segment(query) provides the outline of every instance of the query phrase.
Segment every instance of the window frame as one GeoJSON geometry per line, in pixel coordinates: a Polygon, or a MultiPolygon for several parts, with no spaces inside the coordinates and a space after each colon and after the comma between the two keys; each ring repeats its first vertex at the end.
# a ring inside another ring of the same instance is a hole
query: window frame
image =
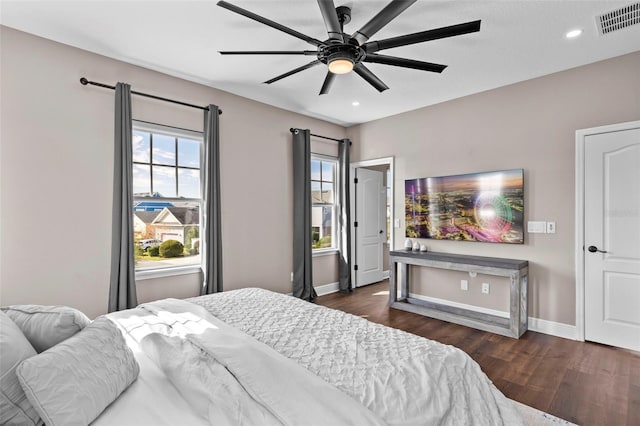
{"type": "MultiPolygon", "coordinates": [[[[325,207],[330,206],[332,216],[331,237],[332,247],[316,248],[312,248],[312,255],[314,257],[334,254],[339,251],[337,244],[338,196],[340,196],[338,180],[340,174],[339,169],[339,163],[338,158],[332,156],[314,153],[311,153],[310,166],[311,168],[311,161],[320,161],[320,174],[321,172],[320,180],[310,178],[310,186],[312,182],[320,182],[320,187],[322,192],[322,183],[331,183],[333,186],[333,203],[314,202],[312,195],[311,202],[311,206],[312,212],[314,207],[325,207]],[[322,162],[333,164],[333,182],[322,180],[322,162]]],[[[312,232],[311,228],[308,232],[312,232]]]]}
{"type": "MultiPolygon", "coordinates": [[[[177,203],[193,202],[199,204],[199,235],[202,235],[202,207],[203,203],[202,194],[203,176],[204,132],[202,132],[138,120],[132,120],[132,134],[136,131],[166,135],[176,138],[175,165],[155,164],[164,167],[170,167],[175,168],[176,178],[175,182],[176,188],[176,195],[178,195],[179,183],[179,170],[200,170],[200,197],[196,198],[190,197],[161,197],[155,198],[151,196],[133,196],[134,207],[138,202],[149,201],[153,201],[177,203]],[[200,141],[199,152],[199,158],[200,162],[199,167],[180,166],[179,161],[177,141],[180,138],[195,140],[200,141]]],[[[167,266],[141,270],[135,269],[135,280],[143,280],[190,274],[198,273],[202,271],[202,262],[194,264],[175,266],[167,266]]],[[[149,148],[150,152],[149,163],[142,163],[131,160],[132,167],[137,164],[147,164],[151,166],[149,173],[149,178],[151,183],[150,190],[153,195],[153,175],[152,168],[154,164],[152,156],[153,146],[152,141],[149,148]]],[[[136,236],[132,235],[129,237],[133,240],[136,236]]]]}

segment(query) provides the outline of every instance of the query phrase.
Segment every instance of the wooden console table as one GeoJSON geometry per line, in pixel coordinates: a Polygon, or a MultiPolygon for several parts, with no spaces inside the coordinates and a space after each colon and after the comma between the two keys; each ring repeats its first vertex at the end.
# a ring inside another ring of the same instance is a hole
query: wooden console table
{"type": "Polygon", "coordinates": [[[390,277],[389,306],[395,308],[491,332],[518,339],[528,328],[527,299],[528,261],[524,260],[506,259],[432,252],[390,251],[390,277]],[[412,265],[493,275],[510,277],[510,317],[506,318],[494,315],[422,300],[410,297],[408,292],[409,274],[409,269],[408,265],[412,265]],[[400,268],[401,280],[398,284],[398,264],[400,268]],[[398,286],[401,291],[398,298],[398,286]]]}

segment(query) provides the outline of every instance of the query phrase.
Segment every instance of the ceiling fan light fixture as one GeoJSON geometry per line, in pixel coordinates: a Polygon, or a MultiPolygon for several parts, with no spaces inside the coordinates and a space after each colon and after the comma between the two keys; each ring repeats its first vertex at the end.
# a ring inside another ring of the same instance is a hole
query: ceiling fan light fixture
{"type": "Polygon", "coordinates": [[[338,57],[329,59],[328,64],[329,71],[335,74],[344,74],[348,73],[352,71],[354,66],[354,62],[352,59],[345,57],[342,56],[338,57]]]}

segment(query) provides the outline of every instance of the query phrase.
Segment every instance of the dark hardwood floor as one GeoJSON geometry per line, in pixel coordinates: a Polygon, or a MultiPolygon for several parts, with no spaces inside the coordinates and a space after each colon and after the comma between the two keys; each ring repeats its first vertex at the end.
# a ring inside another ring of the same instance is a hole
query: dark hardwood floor
{"type": "Polygon", "coordinates": [[[462,349],[474,359],[493,382],[507,397],[580,425],[640,425],[640,353],[593,343],[578,342],[535,332],[528,331],[518,340],[394,309],[388,307],[388,280],[360,288],[349,294],[335,293],[319,297],[316,303],[364,317],[371,321],[403,330],[462,349]]]}

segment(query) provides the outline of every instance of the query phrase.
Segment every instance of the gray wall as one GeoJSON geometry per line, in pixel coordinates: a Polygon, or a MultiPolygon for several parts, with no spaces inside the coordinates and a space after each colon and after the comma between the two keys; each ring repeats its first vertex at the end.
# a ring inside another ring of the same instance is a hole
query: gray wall
{"type": "MultiPolygon", "coordinates": [[[[347,135],[342,127],[263,104],[200,85],[6,28],[1,26],[1,59],[0,206],[0,304],[63,304],[77,307],[92,317],[106,312],[109,277],[113,154],[114,91],[79,84],[80,77],[111,84],[121,81],[130,83],[134,90],[151,93],[200,105],[217,104],[225,111],[220,120],[224,281],[225,289],[258,286],[284,293],[291,292],[292,208],[291,127],[310,128],[315,133],[341,139],[347,135]]],[[[202,111],[133,96],[133,117],[138,119],[202,131],[202,111]]],[[[140,281],[138,286],[140,302],[166,297],[185,297],[198,295],[199,274],[140,281]]],[[[316,286],[335,282],[335,256],[317,259],[316,286]]]]}
{"type": "MultiPolygon", "coordinates": [[[[529,316],[570,325],[575,325],[574,216],[575,130],[640,119],[640,51],[632,54],[542,77],[349,128],[348,135],[354,142],[352,161],[395,156],[395,216],[401,219],[401,227],[395,235],[395,247],[404,247],[404,179],[516,168],[525,169],[525,220],[557,221],[557,234],[525,234],[525,245],[514,245],[424,240],[430,250],[466,254],[525,259],[530,261],[529,300],[529,316]]],[[[477,303],[493,309],[502,309],[505,292],[500,280],[492,279],[496,291],[488,296],[472,297],[485,277],[469,278],[470,291],[464,294],[460,289],[460,274],[435,271],[423,270],[414,284],[415,290],[437,297],[465,303],[477,303]],[[431,295],[427,283],[436,287],[431,295]]]]}

